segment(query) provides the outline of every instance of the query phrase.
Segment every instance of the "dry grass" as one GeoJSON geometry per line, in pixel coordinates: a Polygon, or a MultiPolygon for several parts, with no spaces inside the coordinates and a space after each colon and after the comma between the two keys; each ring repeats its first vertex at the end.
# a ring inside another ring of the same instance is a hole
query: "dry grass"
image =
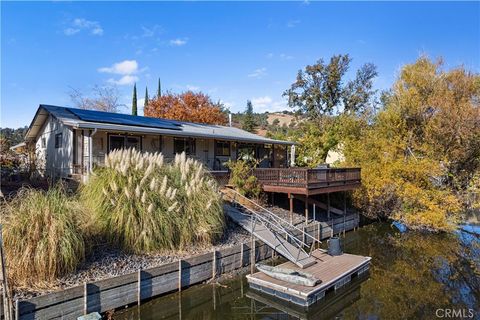
{"type": "Polygon", "coordinates": [[[4,245],[8,267],[9,276],[14,285],[19,286],[37,285],[49,282],[58,277],[74,271],[79,263],[84,259],[85,253],[84,241],[78,219],[84,215],[77,201],[68,196],[60,185],[46,191],[22,188],[11,201],[3,203],[1,208],[2,216],[4,245]]]}
{"type": "Polygon", "coordinates": [[[222,205],[215,181],[198,161],[186,158],[184,154],[176,156],[174,163],[166,165],[161,154],[147,154],[130,149],[113,151],[106,157],[106,168],[100,168],[85,186],[81,190],[82,203],[91,210],[97,232],[107,235],[111,242],[130,252],[140,253],[165,250],[182,249],[192,245],[209,243],[222,233],[224,224],[222,205]]]}

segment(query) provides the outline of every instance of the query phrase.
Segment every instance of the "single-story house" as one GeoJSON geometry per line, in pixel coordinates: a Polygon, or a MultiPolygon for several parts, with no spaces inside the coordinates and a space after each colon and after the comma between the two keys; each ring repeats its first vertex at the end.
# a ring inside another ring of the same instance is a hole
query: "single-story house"
{"type": "Polygon", "coordinates": [[[275,140],[253,134],[235,127],[193,123],[147,117],[47,105],[41,104],[38,109],[30,125],[25,138],[26,144],[34,149],[36,170],[43,175],[57,177],[67,177],[81,178],[86,177],[94,167],[103,165],[105,156],[114,149],[127,148],[134,148],[147,152],[162,152],[167,160],[174,158],[175,154],[184,152],[188,155],[201,161],[212,171],[225,170],[224,163],[230,159],[234,160],[245,155],[254,156],[259,162],[259,168],[280,168],[289,166],[290,147],[295,143],[285,141],[275,140]]]}

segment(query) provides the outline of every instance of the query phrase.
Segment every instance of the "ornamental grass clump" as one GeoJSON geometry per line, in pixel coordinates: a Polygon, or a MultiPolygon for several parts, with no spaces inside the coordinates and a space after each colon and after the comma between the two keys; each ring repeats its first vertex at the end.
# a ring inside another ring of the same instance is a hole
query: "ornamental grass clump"
{"type": "Polygon", "coordinates": [[[118,244],[124,251],[139,253],[186,248],[191,245],[211,243],[217,235],[222,233],[224,221],[221,199],[216,182],[198,161],[186,158],[185,154],[177,155],[173,163],[165,163],[162,153],[142,153],[132,149],[126,150],[115,150],[106,157],[105,167],[97,169],[87,184],[82,187],[81,193],[82,201],[91,211],[99,232],[107,236],[113,244],[118,244]]]}
{"type": "Polygon", "coordinates": [[[60,276],[73,272],[85,256],[85,245],[80,225],[80,220],[83,216],[83,211],[74,198],[68,196],[60,184],[46,191],[22,188],[14,198],[2,204],[1,209],[2,213],[3,235],[9,277],[15,286],[42,286],[60,276]]]}

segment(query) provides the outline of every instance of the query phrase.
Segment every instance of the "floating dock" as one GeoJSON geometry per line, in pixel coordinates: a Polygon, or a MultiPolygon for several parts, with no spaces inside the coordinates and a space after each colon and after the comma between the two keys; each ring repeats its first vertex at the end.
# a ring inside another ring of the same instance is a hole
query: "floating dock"
{"type": "Polygon", "coordinates": [[[326,290],[337,290],[351,281],[352,277],[358,277],[369,270],[371,257],[367,257],[343,253],[345,254],[335,256],[331,256],[324,251],[318,249],[311,253],[317,262],[309,267],[302,269],[293,263],[289,262],[283,263],[278,267],[291,269],[309,273],[321,280],[321,283],[313,287],[309,287],[290,283],[280,280],[272,278],[263,273],[259,272],[247,276],[247,280],[249,284],[250,288],[295,304],[305,307],[310,306],[325,297],[326,290]]]}

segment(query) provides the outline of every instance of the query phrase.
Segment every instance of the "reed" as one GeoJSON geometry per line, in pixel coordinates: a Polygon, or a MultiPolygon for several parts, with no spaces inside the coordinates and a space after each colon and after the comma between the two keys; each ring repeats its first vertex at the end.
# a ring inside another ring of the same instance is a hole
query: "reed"
{"type": "Polygon", "coordinates": [[[224,221],[221,199],[216,182],[198,161],[187,158],[185,154],[177,155],[173,163],[166,163],[160,153],[143,153],[130,149],[112,151],[106,158],[105,167],[97,170],[88,183],[81,188],[82,203],[92,212],[92,218],[100,233],[105,234],[113,244],[118,244],[124,251],[139,253],[165,250],[184,249],[192,245],[211,243],[223,231],[224,221]]]}
{"type": "Polygon", "coordinates": [[[46,191],[22,188],[12,200],[2,203],[1,209],[3,229],[3,236],[9,276],[15,286],[42,286],[58,277],[74,271],[85,255],[85,243],[80,227],[79,219],[83,217],[84,213],[76,200],[68,196],[60,184],[46,191]]]}

